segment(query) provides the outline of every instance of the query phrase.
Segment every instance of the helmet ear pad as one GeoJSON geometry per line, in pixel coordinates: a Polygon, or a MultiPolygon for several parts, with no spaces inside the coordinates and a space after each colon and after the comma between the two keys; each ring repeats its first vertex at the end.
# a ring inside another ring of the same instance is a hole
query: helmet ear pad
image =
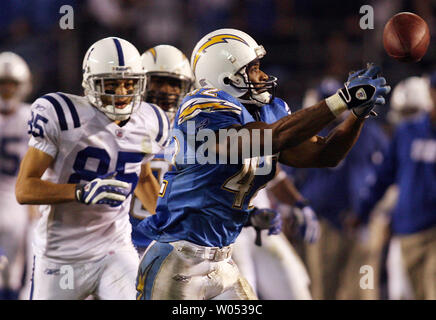
{"type": "Polygon", "coordinates": [[[218,83],[221,88],[230,94],[235,97],[240,97],[247,93],[248,89],[244,88],[246,85],[243,76],[240,74],[232,74],[229,72],[224,72],[226,73],[221,73],[218,77],[218,83]]]}

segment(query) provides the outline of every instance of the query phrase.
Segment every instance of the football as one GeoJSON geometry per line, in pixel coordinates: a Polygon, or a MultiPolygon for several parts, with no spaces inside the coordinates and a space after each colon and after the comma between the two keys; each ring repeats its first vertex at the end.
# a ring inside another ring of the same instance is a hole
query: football
{"type": "Polygon", "coordinates": [[[383,37],[383,41],[384,47],[388,55],[397,60],[403,62],[416,62],[420,61],[426,52],[430,42],[430,32],[427,23],[419,16],[413,13],[407,12],[401,12],[389,19],[384,28],[383,37]]]}

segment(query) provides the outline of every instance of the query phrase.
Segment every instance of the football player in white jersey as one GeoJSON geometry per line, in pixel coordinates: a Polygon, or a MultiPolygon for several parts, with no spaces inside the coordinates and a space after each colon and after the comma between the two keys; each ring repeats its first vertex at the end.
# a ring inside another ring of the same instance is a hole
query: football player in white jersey
{"type": "Polygon", "coordinates": [[[37,228],[34,246],[34,272],[32,282],[31,299],[83,299],[91,295],[98,299],[135,299],[135,279],[138,266],[138,256],[131,242],[131,226],[128,215],[132,193],[142,189],[144,181],[152,174],[148,166],[142,166],[165,145],[169,134],[169,122],[164,112],[157,107],[140,101],[145,89],[146,79],[138,50],[129,42],[114,36],[95,42],[84,56],[82,85],[85,91],[85,97],[58,92],[45,95],[37,99],[32,105],[29,130],[32,135],[29,142],[29,149],[22,162],[16,187],[16,197],[20,203],[39,204],[42,215],[37,228]]]}
{"type": "Polygon", "coordinates": [[[29,207],[19,205],[15,199],[14,188],[20,162],[26,152],[28,139],[27,130],[27,123],[30,106],[22,102],[31,90],[31,74],[26,62],[17,54],[10,52],[1,52],[0,57],[0,248],[4,249],[8,262],[7,268],[5,267],[0,278],[0,299],[17,299],[21,285],[25,262],[25,249],[29,212],[29,207]]]}
{"type": "MultiPolygon", "coordinates": [[[[166,45],[159,45],[149,49],[143,53],[141,57],[143,66],[147,77],[147,85],[143,100],[149,103],[155,104],[165,111],[169,119],[171,125],[178,107],[185,96],[190,90],[194,82],[194,76],[190,66],[190,62],[182,52],[174,46],[166,45]]],[[[148,201],[140,200],[140,196],[137,192],[138,197],[134,196],[130,214],[130,220],[132,224],[132,239],[140,257],[151,241],[142,234],[136,231],[136,227],[141,220],[155,213],[155,208],[145,208],[143,204],[148,201]]],[[[150,164],[151,170],[161,185],[165,173],[170,169],[171,164],[168,158],[164,154],[172,154],[167,149],[166,151],[155,155],[150,164]]],[[[144,194],[146,197],[152,194],[144,194]]]]}

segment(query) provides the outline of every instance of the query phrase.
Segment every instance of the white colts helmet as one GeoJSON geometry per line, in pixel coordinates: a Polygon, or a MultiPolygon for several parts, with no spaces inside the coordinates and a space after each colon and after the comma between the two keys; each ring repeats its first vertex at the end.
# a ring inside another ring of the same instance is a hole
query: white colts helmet
{"type": "MultiPolygon", "coordinates": [[[[222,90],[237,98],[240,98],[248,92],[248,99],[239,99],[243,103],[253,103],[261,106],[272,101],[273,96],[269,91],[257,92],[255,88],[256,83],[250,82],[247,75],[246,70],[247,65],[265,56],[266,52],[263,46],[257,44],[255,40],[247,34],[241,31],[234,29],[219,29],[204,36],[197,44],[192,52],[191,61],[191,66],[195,76],[198,86],[202,87],[209,86],[222,90]]],[[[274,91],[276,84],[277,78],[273,77],[269,77],[268,81],[262,84],[262,88],[274,91]]]]}
{"type": "Polygon", "coordinates": [[[390,108],[387,117],[388,121],[393,124],[396,125],[403,121],[422,113],[423,112],[431,110],[433,105],[430,94],[430,86],[429,79],[421,77],[414,76],[401,81],[394,88],[390,101],[390,108]]]}
{"type": "Polygon", "coordinates": [[[112,120],[125,120],[129,118],[134,108],[141,103],[141,97],[145,89],[146,79],[144,71],[142,66],[140,54],[136,47],[127,41],[116,37],[108,37],[96,42],[90,47],[85,55],[82,66],[83,76],[82,86],[85,90],[85,94],[91,103],[112,120]],[[134,90],[125,95],[118,95],[111,92],[105,92],[104,81],[110,79],[131,79],[135,81],[134,90]],[[130,97],[131,101],[122,109],[116,107],[116,98],[130,97]],[[103,103],[101,96],[109,97],[113,103],[103,103]]]}
{"type": "MultiPolygon", "coordinates": [[[[16,93],[10,100],[0,103],[0,107],[5,111],[9,111],[19,102],[24,100],[26,96],[30,93],[31,89],[31,76],[29,68],[25,60],[18,55],[12,52],[2,52],[0,55],[0,80],[12,80],[18,84],[18,88],[16,93]]],[[[0,100],[2,100],[1,96],[0,100]]]]}
{"type": "Polygon", "coordinates": [[[147,88],[144,97],[145,101],[156,104],[163,108],[168,115],[170,119],[173,119],[178,106],[182,101],[184,97],[190,90],[194,82],[194,76],[190,66],[189,60],[186,57],[180,50],[173,46],[167,45],[158,45],[144,52],[141,57],[143,66],[147,76],[147,88]],[[169,94],[151,91],[149,87],[151,82],[151,77],[168,77],[180,80],[181,87],[181,91],[180,95],[167,95],[169,94]]]}

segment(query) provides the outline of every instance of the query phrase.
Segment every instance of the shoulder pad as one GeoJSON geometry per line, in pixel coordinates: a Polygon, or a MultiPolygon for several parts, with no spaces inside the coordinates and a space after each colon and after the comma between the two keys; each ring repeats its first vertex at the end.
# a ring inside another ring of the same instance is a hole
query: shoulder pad
{"type": "Polygon", "coordinates": [[[200,97],[195,96],[191,98],[184,100],[183,104],[180,107],[177,119],[178,119],[178,125],[194,117],[202,112],[210,113],[215,112],[230,112],[235,113],[239,116],[242,112],[242,106],[239,106],[229,101],[218,97],[214,98],[200,97]]]}
{"type": "Polygon", "coordinates": [[[152,123],[148,122],[153,128],[156,133],[154,137],[151,137],[161,146],[165,146],[168,142],[170,134],[170,128],[171,128],[169,119],[165,112],[159,106],[150,103],[142,102],[141,105],[143,114],[147,117],[150,117],[150,114],[155,119],[152,123]]]}
{"type": "Polygon", "coordinates": [[[33,108],[37,111],[43,111],[47,108],[53,108],[56,114],[59,125],[60,131],[65,131],[70,129],[77,128],[81,126],[80,118],[75,105],[70,98],[70,97],[63,93],[58,92],[44,95],[35,101],[33,108]],[[42,101],[40,100],[44,100],[43,104],[37,103],[42,101]]]}

